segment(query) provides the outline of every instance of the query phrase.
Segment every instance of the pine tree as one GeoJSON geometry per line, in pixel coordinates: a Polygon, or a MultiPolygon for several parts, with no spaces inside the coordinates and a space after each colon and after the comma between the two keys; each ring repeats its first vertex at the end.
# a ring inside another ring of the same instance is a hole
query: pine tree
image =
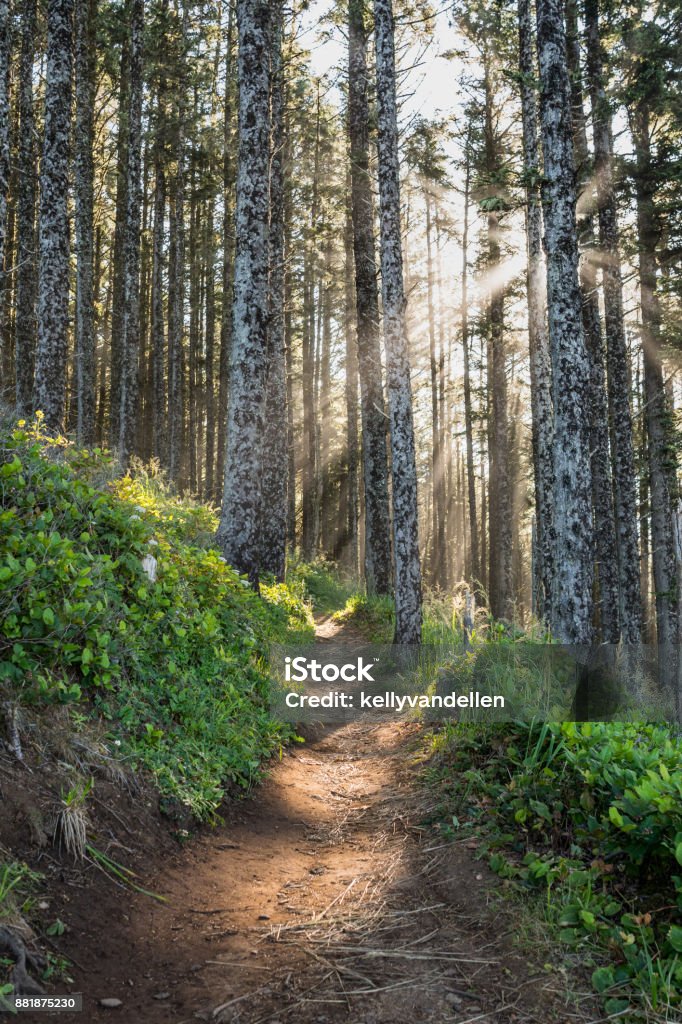
{"type": "Polygon", "coordinates": [[[608,643],[617,643],[620,637],[617,545],[609,441],[608,407],[606,385],[604,341],[602,330],[597,281],[596,243],[593,212],[593,183],[583,100],[583,84],[576,0],[566,0],[567,60],[571,91],[575,161],[579,186],[578,201],[584,211],[578,218],[578,237],[581,254],[579,265],[579,278],[582,295],[583,330],[590,366],[590,395],[589,402],[591,467],[594,525],[594,542],[597,626],[602,640],[608,643]]]}
{"type": "MultiPolygon", "coordinates": [[[[490,410],[489,415],[489,484],[490,489],[489,594],[491,611],[494,616],[510,621],[512,617],[512,491],[510,475],[509,424],[504,309],[504,290],[500,287],[493,287],[488,302],[488,345],[490,410]]],[[[492,57],[486,40],[483,47],[484,63],[484,167],[488,190],[496,189],[500,171],[499,142],[493,121],[494,96],[491,64],[492,57]]],[[[500,197],[493,194],[486,205],[487,262],[490,268],[498,267],[501,259],[500,240],[500,197]]]]}
{"type": "Polygon", "coordinates": [[[578,252],[575,217],[576,202],[570,91],[565,59],[566,41],[561,0],[537,0],[537,43],[540,83],[541,134],[544,163],[543,193],[550,349],[552,360],[554,417],[554,573],[551,603],[553,633],[563,643],[584,644],[592,640],[592,586],[593,580],[591,490],[589,443],[585,414],[589,399],[589,367],[582,326],[582,303],[578,278],[578,252]]]}
{"type": "Polygon", "coordinates": [[[260,540],[261,548],[261,567],[280,581],[284,579],[286,563],[287,502],[288,465],[287,458],[287,401],[284,317],[284,201],[283,156],[284,137],[283,106],[284,97],[282,47],[283,9],[281,0],[271,6],[270,72],[271,78],[271,148],[269,193],[270,197],[267,350],[267,385],[263,461],[260,540]]]}
{"type": "Polygon", "coordinates": [[[351,191],[355,276],[358,364],[359,370],[362,431],[363,480],[365,515],[365,579],[368,592],[389,593],[391,586],[391,564],[386,429],[379,332],[379,310],[375,256],[374,223],[374,208],[369,167],[369,125],[366,10],[364,0],[349,0],[349,127],[351,166],[351,191]]]}
{"type": "Polygon", "coordinates": [[[391,0],[374,0],[378,118],[378,168],[380,201],[381,253],[384,339],[386,352],[391,448],[393,532],[396,612],[395,643],[418,644],[421,639],[421,574],[418,538],[417,483],[409,362],[405,318],[400,209],[400,189],[395,71],[394,24],[391,0]]]}
{"type": "Polygon", "coordinates": [[[119,420],[119,456],[122,466],[127,465],[134,450],[138,394],[138,355],[140,348],[140,245],[142,193],[141,182],[142,139],[143,61],[144,0],[131,0],[130,11],[129,70],[130,76],[128,118],[126,210],[123,252],[124,278],[123,292],[124,302],[121,347],[120,415],[119,420]]]}
{"type": "Polygon", "coordinates": [[[186,114],[185,94],[187,89],[186,70],[189,19],[188,0],[183,0],[180,16],[180,47],[174,93],[174,128],[173,151],[175,165],[170,198],[169,229],[168,317],[168,475],[177,486],[182,486],[182,467],[185,409],[185,379],[183,346],[185,315],[185,212],[186,114]]]}
{"type": "Polygon", "coordinates": [[[267,361],[267,324],[269,157],[269,4],[261,0],[237,0],[237,19],[239,42],[239,149],[237,183],[236,234],[233,305],[232,347],[223,505],[217,538],[226,558],[240,572],[248,574],[254,585],[258,584],[260,492],[267,361]]]}
{"type": "Polygon", "coordinates": [[[473,414],[471,389],[471,369],[468,294],[469,222],[471,177],[471,141],[468,134],[465,144],[464,214],[462,240],[462,265],[460,313],[463,356],[463,389],[465,424],[465,433],[470,556],[470,579],[478,584],[481,578],[474,456],[473,433],[473,414]]]}
{"type": "MultiPolygon", "coordinates": [[[[5,280],[7,263],[6,250],[6,242],[8,234],[8,203],[10,179],[10,99],[9,95],[10,75],[10,41],[11,33],[9,0],[0,0],[0,304],[2,306],[6,284],[5,280]]],[[[4,356],[8,343],[8,339],[0,337],[0,350],[4,356]]]]}
{"type": "Polygon", "coordinates": [[[168,464],[167,393],[166,325],[164,315],[164,267],[166,262],[165,243],[165,225],[167,205],[167,137],[168,133],[167,80],[164,63],[168,36],[168,0],[163,0],[158,17],[159,60],[160,66],[156,88],[156,114],[154,122],[155,134],[153,148],[154,182],[153,207],[151,297],[152,415],[152,453],[164,466],[168,464]]]}
{"type": "Polygon", "coordinates": [[[347,562],[354,578],[359,571],[359,508],[358,475],[359,456],[358,445],[358,372],[355,284],[353,258],[353,230],[351,200],[350,165],[349,160],[346,184],[344,245],[345,333],[345,388],[346,410],[346,453],[347,475],[344,493],[346,505],[346,534],[344,541],[347,562]]]}
{"type": "Polygon", "coordinates": [[[19,102],[20,126],[18,163],[17,238],[15,345],[16,383],[16,401],[18,414],[27,415],[31,410],[37,328],[36,315],[37,255],[36,212],[37,186],[37,157],[33,78],[33,65],[36,42],[37,16],[37,0],[26,0],[22,8],[21,49],[19,84],[19,102]]]}
{"type": "Polygon", "coordinates": [[[630,117],[635,155],[635,194],[637,214],[638,262],[641,308],[643,374],[648,451],[650,505],[651,509],[651,543],[656,609],[657,641],[661,648],[661,676],[665,682],[672,682],[675,669],[674,645],[678,642],[678,612],[676,596],[676,571],[672,524],[677,467],[672,444],[672,419],[669,399],[664,384],[662,357],[662,315],[657,283],[657,249],[660,228],[655,196],[658,178],[651,149],[652,122],[651,102],[656,102],[657,76],[652,75],[647,54],[639,65],[630,117]]]}
{"type": "Polygon", "coordinates": [[[534,562],[536,577],[537,613],[550,623],[552,618],[551,606],[553,541],[553,420],[551,366],[547,323],[545,270],[542,249],[542,211],[539,192],[540,175],[538,153],[536,94],[534,84],[533,41],[530,0],[518,0],[520,90],[521,94],[524,173],[526,194],[527,288],[533,451],[533,471],[535,495],[536,527],[534,562]]]}
{"type": "Polygon", "coordinates": [[[600,34],[598,0],[585,0],[588,68],[595,158],[595,175],[598,205],[599,229],[608,379],[609,413],[618,555],[621,635],[627,645],[641,642],[642,613],[637,522],[638,518],[632,420],[630,404],[630,373],[624,325],[622,276],[620,263],[618,218],[616,206],[611,112],[604,85],[604,60],[600,34]]]}
{"type": "Polygon", "coordinates": [[[70,237],[68,213],[73,45],[73,0],[50,0],[48,7],[48,30],[43,153],[40,178],[38,332],[33,398],[33,408],[43,412],[46,431],[56,433],[64,429],[69,315],[69,267],[70,237]]]}
{"type": "Polygon", "coordinates": [[[77,430],[79,443],[88,446],[95,442],[95,306],[94,283],[94,236],[93,229],[94,207],[94,111],[96,84],[96,0],[83,0],[75,9],[76,121],[75,128],[75,178],[77,269],[76,307],[77,417],[77,430]]]}

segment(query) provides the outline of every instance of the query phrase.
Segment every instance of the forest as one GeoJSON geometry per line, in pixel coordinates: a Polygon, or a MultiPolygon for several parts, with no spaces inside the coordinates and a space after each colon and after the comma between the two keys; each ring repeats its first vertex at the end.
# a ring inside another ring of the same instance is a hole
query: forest
{"type": "Polygon", "coordinates": [[[676,356],[679,346],[679,227],[675,192],[679,175],[679,10],[667,4],[537,10],[537,29],[529,7],[479,2],[438,12],[423,3],[386,13],[386,59],[364,4],[334,5],[322,14],[321,31],[347,42],[328,71],[315,71],[301,39],[311,28],[308,8],[247,5],[254,22],[242,26],[230,4],[141,3],[3,4],[0,254],[3,263],[2,372],[4,401],[26,416],[39,409],[47,430],[73,433],[80,444],[112,447],[125,465],[153,460],[177,490],[223,506],[219,540],[230,562],[256,579],[260,570],[283,577],[287,548],[310,560],[322,555],[363,574],[370,592],[398,597],[401,643],[418,641],[419,580],[444,592],[466,579],[495,618],[523,624],[534,614],[566,643],[678,643],[676,356]],[[428,118],[410,100],[413,76],[444,17],[449,18],[448,90],[428,118]]]}
{"type": "Polygon", "coordinates": [[[418,1021],[679,1021],[682,1010],[682,653],[681,361],[682,345],[682,8],[673,0],[0,0],[0,1013],[36,1007],[18,999],[77,992],[94,1022],[118,1014],[131,1024],[190,1020],[394,1023],[408,1012],[418,1021]],[[419,691],[500,694],[505,715],[294,723],[272,708],[278,650],[355,654],[368,646],[418,658],[390,663],[397,682],[410,670],[419,691]],[[95,903],[117,924],[94,921],[95,903]]]}

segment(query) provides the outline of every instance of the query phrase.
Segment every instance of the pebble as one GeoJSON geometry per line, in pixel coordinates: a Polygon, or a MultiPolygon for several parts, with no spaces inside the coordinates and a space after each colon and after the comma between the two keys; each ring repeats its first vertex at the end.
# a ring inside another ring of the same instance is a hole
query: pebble
{"type": "Polygon", "coordinates": [[[99,1000],[99,1005],[104,1008],[117,1008],[123,1005],[122,1000],[115,998],[103,998],[99,1000]]]}
{"type": "Polygon", "coordinates": [[[159,992],[153,995],[153,998],[157,1000],[165,1000],[170,998],[170,992],[162,991],[164,992],[159,992]]]}

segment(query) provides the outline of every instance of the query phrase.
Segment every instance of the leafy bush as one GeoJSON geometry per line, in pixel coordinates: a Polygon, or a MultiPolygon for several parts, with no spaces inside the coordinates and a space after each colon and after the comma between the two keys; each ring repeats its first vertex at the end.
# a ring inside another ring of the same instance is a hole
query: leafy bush
{"type": "Polygon", "coordinates": [[[498,874],[524,889],[544,891],[546,912],[562,941],[599,959],[608,951],[613,962],[598,966],[593,975],[594,986],[604,996],[607,1013],[627,1012],[631,1020],[682,1005],[682,770],[682,743],[666,727],[628,723],[515,724],[495,727],[449,726],[434,740],[437,754],[429,772],[443,794],[441,813],[460,827],[469,827],[483,835],[490,865],[498,874]]]}
{"type": "Polygon", "coordinates": [[[322,559],[310,563],[292,560],[287,569],[287,583],[290,590],[303,600],[310,600],[317,611],[324,613],[331,613],[343,606],[351,594],[357,591],[358,587],[357,581],[342,576],[337,568],[322,559]]]}
{"type": "Polygon", "coordinates": [[[35,428],[21,428],[3,441],[0,453],[0,689],[12,699],[28,703],[88,701],[90,708],[109,723],[110,734],[133,764],[152,771],[163,794],[187,804],[198,818],[210,818],[222,798],[226,781],[246,786],[257,776],[261,760],[276,751],[288,734],[269,714],[268,648],[272,641],[299,641],[312,635],[310,612],[302,600],[283,585],[265,583],[259,597],[208,543],[217,525],[212,509],[173,497],[159,478],[144,472],[116,479],[112,460],[102,451],[82,452],[63,440],[49,441],[35,428]]]}

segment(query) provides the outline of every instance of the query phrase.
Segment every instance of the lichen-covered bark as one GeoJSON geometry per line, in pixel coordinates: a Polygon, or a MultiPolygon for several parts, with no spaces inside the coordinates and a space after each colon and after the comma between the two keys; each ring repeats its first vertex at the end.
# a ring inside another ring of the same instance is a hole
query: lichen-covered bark
{"type": "Polygon", "coordinates": [[[533,39],[530,0],[518,0],[520,90],[521,96],[524,168],[526,192],[527,288],[530,367],[533,463],[536,518],[536,530],[534,550],[535,595],[536,613],[546,621],[551,623],[551,606],[553,539],[553,437],[552,378],[547,321],[545,268],[542,250],[542,213],[539,190],[540,181],[536,94],[534,84],[533,39]]]}
{"type": "MultiPolygon", "coordinates": [[[[170,479],[178,485],[183,484],[181,479],[185,413],[183,340],[184,336],[185,290],[185,132],[186,110],[183,82],[185,72],[183,67],[174,99],[175,136],[173,142],[175,161],[169,216],[168,322],[168,471],[170,479]]],[[[189,16],[187,0],[183,0],[181,26],[183,50],[187,47],[188,20],[189,16]]]]}
{"type": "Polygon", "coordinates": [[[144,0],[131,0],[130,13],[129,59],[130,89],[128,115],[128,144],[125,239],[124,246],[124,299],[121,364],[119,440],[119,458],[123,466],[127,465],[134,450],[138,392],[138,357],[140,346],[140,252],[142,185],[141,178],[142,138],[143,52],[144,0]]]}
{"type": "MultiPolygon", "coordinates": [[[[152,258],[150,290],[151,372],[151,451],[164,467],[168,465],[167,398],[166,359],[166,334],[164,310],[165,223],[167,203],[167,174],[166,151],[168,127],[167,101],[166,97],[167,81],[165,72],[162,68],[156,92],[156,105],[154,127],[153,157],[154,179],[153,193],[152,258]]],[[[162,29],[161,46],[165,46],[168,11],[168,0],[163,0],[159,13],[159,18],[162,29]]]]}
{"type": "Polygon", "coordinates": [[[575,220],[576,198],[569,81],[566,65],[566,42],[561,0],[537,0],[537,43],[540,83],[541,132],[544,163],[543,194],[550,350],[552,359],[554,422],[554,574],[552,592],[552,628],[557,639],[568,644],[586,644],[592,640],[592,594],[593,574],[591,480],[588,425],[585,414],[590,397],[590,369],[582,327],[582,303],[578,277],[578,251],[575,220]]]}
{"type": "Polygon", "coordinates": [[[460,309],[464,378],[462,382],[464,394],[464,431],[466,446],[467,476],[467,502],[469,517],[469,566],[470,578],[475,588],[480,579],[480,568],[478,550],[478,519],[476,513],[476,475],[474,467],[473,436],[473,413],[471,401],[471,359],[469,348],[469,200],[471,185],[471,142],[468,136],[465,149],[466,169],[464,184],[464,223],[462,231],[462,299],[460,309]]]}
{"type": "Polygon", "coordinates": [[[125,34],[121,51],[117,138],[116,197],[112,265],[112,297],[110,351],[109,424],[109,442],[112,447],[118,446],[120,429],[120,397],[125,280],[124,253],[127,205],[128,163],[128,116],[130,84],[129,63],[129,33],[125,34]]]}
{"type": "Polygon", "coordinates": [[[320,513],[318,444],[318,429],[316,403],[316,308],[315,295],[320,184],[320,145],[321,113],[320,86],[318,81],[315,114],[315,137],[309,221],[309,235],[305,245],[303,267],[302,306],[301,370],[303,454],[301,472],[301,551],[304,559],[311,560],[318,554],[320,513]]]}
{"type": "Polygon", "coordinates": [[[359,543],[358,444],[358,369],[356,334],[356,309],[353,255],[353,236],[350,167],[349,161],[346,188],[346,210],[344,238],[345,250],[345,358],[346,442],[347,474],[344,493],[346,506],[345,533],[342,550],[345,549],[345,559],[354,577],[359,570],[359,543]]]}
{"type": "MultiPolygon", "coordinates": [[[[19,83],[19,115],[20,121],[18,167],[16,299],[15,334],[16,393],[17,412],[21,415],[28,415],[31,411],[37,327],[36,315],[37,255],[36,214],[37,180],[37,156],[33,80],[33,65],[35,48],[37,0],[26,0],[22,7],[21,44],[19,83]]],[[[0,123],[5,116],[0,112],[0,123]]]]}
{"type": "Polygon", "coordinates": [[[260,493],[267,359],[268,284],[269,144],[269,4],[260,0],[237,0],[237,17],[239,44],[239,152],[238,159],[232,343],[224,492],[218,540],[228,562],[241,572],[248,574],[254,585],[258,583],[260,493]]]}
{"type": "Polygon", "coordinates": [[[677,463],[674,447],[671,442],[673,434],[670,408],[664,384],[662,361],[661,315],[660,301],[657,290],[657,265],[658,221],[654,193],[656,179],[652,161],[650,113],[648,99],[644,95],[636,105],[632,120],[636,162],[635,186],[639,248],[638,258],[642,325],[645,413],[648,441],[649,481],[651,516],[651,546],[656,607],[657,641],[661,648],[661,675],[666,683],[674,679],[675,658],[673,645],[678,643],[678,617],[675,555],[672,522],[677,463]]]}
{"type": "Polygon", "coordinates": [[[377,281],[374,232],[374,208],[369,166],[369,125],[366,10],[364,0],[349,0],[349,119],[352,217],[353,225],[358,357],[362,435],[363,481],[365,504],[365,578],[368,592],[389,593],[391,588],[390,520],[388,494],[387,426],[382,379],[377,281]]]}
{"type": "Polygon", "coordinates": [[[233,126],[235,103],[235,37],[234,4],[229,3],[226,48],[223,141],[223,216],[222,315],[220,333],[219,378],[217,406],[216,491],[224,485],[225,447],[227,429],[227,409],[232,331],[231,305],[233,277],[234,223],[234,187],[233,126]]]}
{"type": "MultiPolygon", "coordinates": [[[[494,617],[510,620],[512,616],[512,504],[510,474],[510,451],[504,318],[504,290],[498,288],[491,291],[487,301],[489,376],[489,462],[490,514],[489,597],[491,611],[494,617]]],[[[494,182],[500,166],[499,145],[493,120],[493,108],[494,100],[490,53],[486,47],[484,54],[485,117],[484,137],[485,155],[485,171],[490,183],[494,182]]],[[[500,263],[500,234],[499,213],[491,208],[487,215],[487,265],[493,271],[500,263]]]]}
{"type": "MultiPolygon", "coordinates": [[[[287,461],[288,469],[287,492],[287,541],[290,548],[295,549],[297,534],[296,514],[297,506],[296,456],[294,412],[294,378],[295,374],[293,352],[294,325],[293,320],[293,272],[291,268],[291,261],[293,249],[293,188],[286,187],[284,199],[284,323],[287,397],[287,461]]],[[[285,182],[291,178],[290,172],[292,153],[291,136],[288,130],[287,111],[287,102],[284,106],[285,129],[284,134],[284,150],[285,182]]]]}
{"type": "MultiPolygon", "coordinates": [[[[488,432],[489,494],[491,513],[489,517],[489,559],[488,594],[494,617],[512,619],[512,503],[510,477],[509,421],[507,395],[507,378],[504,309],[505,298],[503,289],[497,287],[487,296],[488,393],[489,401],[488,432]]],[[[483,53],[483,76],[485,100],[484,129],[484,168],[488,182],[495,182],[500,171],[499,143],[494,122],[494,96],[492,70],[492,57],[487,47],[483,53]]],[[[500,265],[500,215],[496,209],[489,209],[486,218],[486,262],[489,269],[493,270],[500,265]]]]}
{"type": "Polygon", "coordinates": [[[374,0],[376,54],[381,252],[384,338],[386,355],[391,447],[393,532],[396,619],[395,643],[418,644],[421,639],[421,573],[418,539],[417,483],[409,360],[405,318],[405,302],[401,241],[400,196],[393,14],[391,0],[374,0]]]}
{"type": "Polygon", "coordinates": [[[609,413],[618,557],[621,635],[625,644],[636,644],[641,641],[642,609],[637,521],[638,517],[632,421],[630,402],[630,374],[623,314],[623,300],[613,163],[613,147],[610,106],[605,94],[598,0],[586,0],[585,8],[589,86],[591,100],[599,226],[600,258],[604,303],[609,413]]]}
{"type": "Polygon", "coordinates": [[[578,185],[578,237],[580,250],[579,277],[582,296],[583,331],[590,364],[590,440],[594,528],[594,546],[597,593],[596,621],[601,638],[606,643],[617,643],[620,638],[617,547],[609,441],[608,407],[606,385],[604,340],[602,331],[597,282],[596,244],[593,213],[594,191],[583,101],[583,88],[576,0],[566,2],[567,58],[570,79],[575,159],[578,185]]]}
{"type": "Polygon", "coordinates": [[[68,212],[73,42],[73,0],[50,0],[48,7],[48,21],[43,152],[40,181],[38,330],[33,399],[34,409],[43,411],[46,431],[54,433],[63,430],[64,422],[69,314],[69,267],[70,237],[68,212]]]}
{"type": "Polygon", "coordinates": [[[441,482],[440,478],[443,470],[440,442],[438,379],[438,361],[437,357],[433,290],[433,273],[431,197],[425,189],[424,197],[425,207],[426,272],[431,400],[431,525],[430,550],[425,557],[428,565],[430,582],[433,587],[443,586],[444,558],[445,554],[440,535],[442,509],[440,499],[441,482]]]}
{"type": "Polygon", "coordinates": [[[464,191],[464,216],[462,240],[461,308],[460,312],[463,356],[463,389],[465,420],[465,436],[466,454],[470,557],[470,577],[475,587],[480,581],[479,541],[473,442],[473,411],[472,407],[468,302],[468,255],[471,161],[471,147],[469,137],[466,143],[466,167],[464,191]]]}
{"type": "Polygon", "coordinates": [[[166,204],[166,178],[164,165],[161,153],[157,152],[155,156],[155,167],[153,216],[151,303],[152,394],[153,411],[152,416],[152,453],[161,460],[162,464],[167,465],[166,350],[164,307],[164,228],[166,204]]]}
{"type": "Polygon", "coordinates": [[[206,429],[205,433],[206,443],[206,463],[204,493],[206,500],[211,500],[214,490],[215,437],[215,344],[216,322],[215,297],[215,276],[214,272],[215,256],[214,221],[214,200],[212,196],[208,203],[204,235],[205,295],[205,371],[206,429]]]}
{"type": "Polygon", "coordinates": [[[78,442],[89,447],[95,441],[95,322],[93,217],[94,209],[94,161],[93,156],[94,126],[95,80],[96,0],[80,0],[75,9],[76,122],[75,127],[75,215],[77,258],[76,299],[77,427],[78,442]]]}
{"type": "MultiPolygon", "coordinates": [[[[5,275],[8,201],[10,170],[10,128],[9,87],[10,37],[10,12],[8,0],[0,0],[0,302],[2,302],[5,286],[5,275]]],[[[7,339],[0,337],[0,351],[6,351],[7,339]]]]}
{"type": "Polygon", "coordinates": [[[271,7],[271,145],[270,178],[269,267],[269,302],[267,364],[267,387],[263,463],[260,543],[261,547],[261,567],[281,581],[285,576],[286,559],[288,457],[287,434],[287,393],[284,321],[284,230],[283,119],[282,0],[277,0],[271,7]]]}

